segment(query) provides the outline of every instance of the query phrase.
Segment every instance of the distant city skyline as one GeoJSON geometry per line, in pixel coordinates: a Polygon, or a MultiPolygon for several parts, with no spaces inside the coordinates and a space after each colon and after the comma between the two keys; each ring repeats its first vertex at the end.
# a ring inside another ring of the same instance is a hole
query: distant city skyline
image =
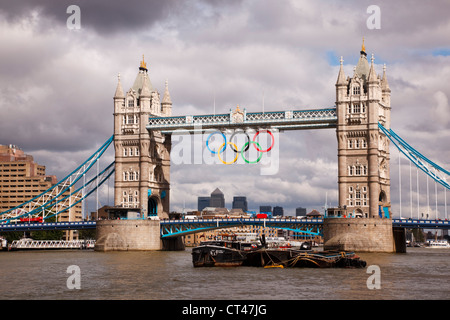
{"type": "MultiPolygon", "coordinates": [[[[286,211],[283,206],[278,205],[254,204],[251,206],[249,206],[249,199],[245,195],[233,196],[231,203],[226,201],[227,197],[218,187],[211,192],[210,196],[197,196],[197,211],[201,211],[205,208],[210,207],[221,207],[229,209],[241,209],[245,212],[254,212],[258,213],[263,212],[269,212],[274,214],[272,215],[291,216],[297,216],[298,209],[302,209],[306,211],[306,208],[299,208],[297,207],[294,212],[286,211]],[[219,206],[212,205],[212,203],[219,204],[219,206]],[[214,202],[211,202],[211,199],[215,197],[214,202]]],[[[309,212],[315,210],[321,211],[320,208],[311,208],[309,212]]],[[[306,215],[307,212],[303,215],[306,215]]]]}

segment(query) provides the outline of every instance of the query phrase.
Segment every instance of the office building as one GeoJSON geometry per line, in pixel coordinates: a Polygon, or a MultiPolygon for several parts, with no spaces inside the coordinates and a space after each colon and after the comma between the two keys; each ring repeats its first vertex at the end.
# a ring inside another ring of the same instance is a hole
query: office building
{"type": "Polygon", "coordinates": [[[210,207],[215,207],[224,208],[225,206],[225,201],[223,192],[219,189],[217,188],[211,193],[210,202],[210,207]]]}
{"type": "Polygon", "coordinates": [[[299,208],[296,208],[296,216],[306,216],[306,208],[301,207],[297,207],[299,208]]]}
{"type": "Polygon", "coordinates": [[[210,207],[210,197],[198,197],[198,211],[202,211],[204,208],[209,207],[210,207]]]}
{"type": "Polygon", "coordinates": [[[263,213],[272,214],[272,207],[270,206],[260,206],[260,213],[263,213]]]}
{"type": "Polygon", "coordinates": [[[245,196],[236,196],[233,198],[232,209],[241,209],[245,212],[249,211],[248,210],[248,205],[247,200],[245,196]]]}
{"type": "MultiPolygon", "coordinates": [[[[46,191],[57,182],[56,176],[52,175],[46,175],[45,166],[37,164],[34,160],[33,156],[25,154],[21,149],[13,145],[0,145],[0,213],[20,205],[28,201],[46,191]]],[[[77,221],[82,220],[81,202],[57,217],[58,221],[77,221]]],[[[66,232],[66,239],[71,239],[74,235],[78,235],[76,231],[66,232]]]]}
{"type": "Polygon", "coordinates": [[[284,211],[283,207],[277,206],[276,205],[273,209],[273,216],[284,216],[284,211]]]}

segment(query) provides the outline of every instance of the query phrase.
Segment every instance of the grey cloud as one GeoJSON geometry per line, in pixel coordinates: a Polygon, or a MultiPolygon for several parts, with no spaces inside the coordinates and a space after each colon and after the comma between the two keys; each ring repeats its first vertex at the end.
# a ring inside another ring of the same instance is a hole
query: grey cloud
{"type": "Polygon", "coordinates": [[[154,22],[167,16],[167,9],[175,4],[172,0],[159,1],[130,0],[125,2],[109,1],[92,1],[86,0],[70,1],[66,0],[60,1],[50,1],[10,1],[2,4],[1,9],[6,15],[9,20],[14,21],[30,14],[31,10],[37,10],[45,17],[59,23],[65,25],[68,17],[67,8],[71,5],[75,5],[80,6],[82,26],[94,29],[100,33],[107,33],[116,32],[120,30],[127,31],[138,29],[147,26],[151,26],[154,22]]]}

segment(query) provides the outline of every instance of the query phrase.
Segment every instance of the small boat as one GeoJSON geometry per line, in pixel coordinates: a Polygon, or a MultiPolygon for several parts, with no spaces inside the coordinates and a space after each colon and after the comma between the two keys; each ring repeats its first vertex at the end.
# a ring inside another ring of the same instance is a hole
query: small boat
{"type": "Polygon", "coordinates": [[[222,235],[213,240],[201,242],[200,245],[192,249],[192,258],[194,267],[230,267],[241,266],[245,261],[247,253],[262,248],[261,242],[245,242],[237,241],[235,233],[230,235],[222,235]]]}
{"type": "Polygon", "coordinates": [[[427,246],[429,248],[450,248],[450,245],[448,241],[444,240],[437,240],[433,241],[428,241],[427,246]]]}

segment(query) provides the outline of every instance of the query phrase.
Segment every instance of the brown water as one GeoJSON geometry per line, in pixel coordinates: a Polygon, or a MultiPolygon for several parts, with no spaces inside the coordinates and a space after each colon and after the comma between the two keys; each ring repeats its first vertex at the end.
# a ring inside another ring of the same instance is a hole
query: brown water
{"type": "Polygon", "coordinates": [[[450,300],[450,249],[408,248],[407,254],[359,254],[369,265],[377,265],[380,269],[380,289],[367,289],[367,279],[371,276],[366,269],[321,269],[277,268],[269,269],[250,267],[222,268],[193,268],[190,249],[180,252],[112,252],[106,253],[90,251],[34,251],[0,252],[0,299],[39,299],[62,300],[95,299],[174,300],[195,299],[218,300],[274,300],[331,299],[336,300],[359,299],[403,299],[416,300],[431,299],[450,300]],[[68,289],[66,280],[72,275],[67,272],[67,268],[73,264],[80,268],[80,289],[68,289]]]}

